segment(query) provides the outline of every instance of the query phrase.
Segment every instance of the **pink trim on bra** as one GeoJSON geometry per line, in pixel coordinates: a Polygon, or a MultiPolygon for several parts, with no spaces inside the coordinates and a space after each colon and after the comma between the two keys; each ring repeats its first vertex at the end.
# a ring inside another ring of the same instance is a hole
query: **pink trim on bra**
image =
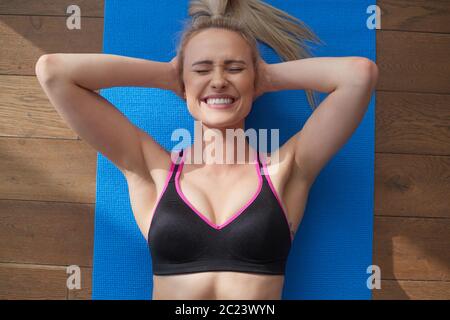
{"type": "Polygon", "coordinates": [[[221,225],[217,225],[212,222],[192,205],[192,204],[186,197],[182,191],[180,186],[179,177],[181,173],[182,169],[184,165],[184,160],[186,155],[186,151],[184,150],[182,159],[175,176],[175,184],[177,192],[184,202],[205,222],[211,227],[217,230],[223,229],[224,228],[233,221],[244,212],[247,207],[254,202],[254,201],[260,193],[263,184],[263,180],[260,171],[259,165],[256,160],[255,164],[258,176],[258,187],[256,191],[250,200],[240,209],[223,223],[221,225]]]}
{"type": "Polygon", "coordinates": [[[290,233],[290,228],[288,218],[284,205],[283,205],[279,196],[274,187],[272,182],[267,168],[265,159],[263,160],[261,160],[263,167],[264,174],[271,190],[272,190],[272,192],[276,198],[279,204],[282,209],[284,216],[288,225],[291,241],[293,240],[293,236],[291,232],[290,233]]]}
{"type": "Polygon", "coordinates": [[[160,193],[153,209],[152,213],[150,217],[150,225],[147,233],[147,237],[150,230],[154,215],[154,213],[155,213],[160,201],[166,190],[173,173],[175,165],[175,163],[171,161],[171,165],[165,181],[164,184],[162,192],[160,193]]]}

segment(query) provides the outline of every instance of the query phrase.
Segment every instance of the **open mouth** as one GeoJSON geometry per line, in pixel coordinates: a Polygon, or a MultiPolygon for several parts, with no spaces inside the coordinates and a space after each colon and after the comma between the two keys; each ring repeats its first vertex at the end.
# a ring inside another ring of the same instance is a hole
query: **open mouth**
{"type": "Polygon", "coordinates": [[[215,109],[225,109],[232,108],[235,104],[235,102],[239,99],[231,98],[221,99],[223,98],[219,99],[202,99],[201,101],[203,105],[205,105],[210,108],[215,109]]]}

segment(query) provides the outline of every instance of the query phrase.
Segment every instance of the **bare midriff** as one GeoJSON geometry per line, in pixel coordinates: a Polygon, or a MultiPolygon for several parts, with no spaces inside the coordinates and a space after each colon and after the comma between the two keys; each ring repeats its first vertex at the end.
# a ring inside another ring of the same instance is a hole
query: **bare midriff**
{"type": "Polygon", "coordinates": [[[215,272],[208,272],[190,273],[175,275],[153,275],[153,300],[255,300],[280,300],[282,293],[284,281],[284,275],[273,275],[250,273],[213,271],[215,272]]]}

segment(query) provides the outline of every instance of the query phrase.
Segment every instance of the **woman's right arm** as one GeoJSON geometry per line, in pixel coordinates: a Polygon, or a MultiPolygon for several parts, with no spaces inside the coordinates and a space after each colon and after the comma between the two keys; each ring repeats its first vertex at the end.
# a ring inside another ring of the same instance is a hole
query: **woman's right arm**
{"type": "Polygon", "coordinates": [[[159,62],[122,56],[106,54],[64,54],[59,53],[44,55],[40,57],[35,66],[37,77],[42,87],[52,104],[71,129],[96,150],[101,153],[114,163],[125,175],[136,174],[143,178],[152,178],[152,168],[160,168],[167,158],[167,152],[145,132],[131,123],[122,113],[107,100],[94,91],[99,89],[120,86],[141,86],[173,90],[176,84],[174,71],[169,63],[159,62]]]}

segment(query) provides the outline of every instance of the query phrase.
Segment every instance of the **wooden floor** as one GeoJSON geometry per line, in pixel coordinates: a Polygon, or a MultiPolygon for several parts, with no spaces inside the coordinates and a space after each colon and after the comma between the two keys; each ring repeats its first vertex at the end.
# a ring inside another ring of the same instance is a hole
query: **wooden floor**
{"type": "MultiPolygon", "coordinates": [[[[73,1],[59,0],[36,1],[28,0],[0,0],[0,299],[90,299],[91,292],[96,174],[96,151],[77,137],[60,118],[46,97],[35,77],[34,66],[39,56],[45,53],[67,52],[93,53],[102,51],[103,20],[103,0],[76,0],[77,5],[82,9],[82,30],[66,29],[66,9],[73,1]],[[80,265],[82,274],[82,290],[67,290],[66,285],[68,265],[80,265]]],[[[381,267],[382,289],[373,291],[373,299],[450,299],[450,29],[450,5],[448,1],[378,0],[382,13],[382,27],[377,32],[377,63],[381,72],[376,99],[376,140],[374,236],[373,263],[381,267]]]]}

